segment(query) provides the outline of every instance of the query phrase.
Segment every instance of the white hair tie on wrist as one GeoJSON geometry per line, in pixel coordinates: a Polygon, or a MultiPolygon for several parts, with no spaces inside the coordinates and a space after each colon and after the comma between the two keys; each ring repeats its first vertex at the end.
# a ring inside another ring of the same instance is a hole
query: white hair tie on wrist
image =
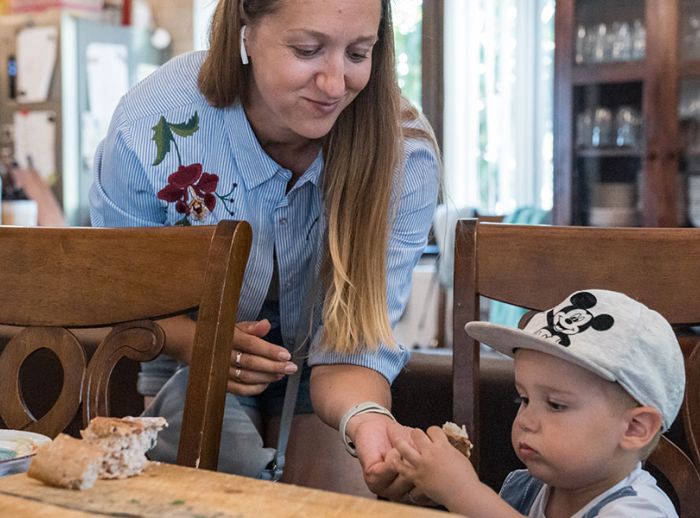
{"type": "Polygon", "coordinates": [[[385,415],[396,421],[396,420],[389,410],[375,402],[368,401],[353,406],[345,413],[340,422],[339,431],[347,452],[354,457],[357,457],[356,448],[346,433],[347,422],[354,416],[364,413],[377,413],[385,415]]]}

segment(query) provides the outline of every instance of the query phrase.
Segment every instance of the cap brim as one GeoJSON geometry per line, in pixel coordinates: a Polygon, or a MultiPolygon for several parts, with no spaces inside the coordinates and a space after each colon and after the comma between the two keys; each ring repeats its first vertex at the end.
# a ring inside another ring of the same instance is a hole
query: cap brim
{"type": "Polygon", "coordinates": [[[486,322],[470,322],[465,325],[465,330],[468,335],[480,342],[487,345],[496,350],[513,358],[517,349],[533,350],[554,356],[578,365],[587,370],[591,371],[609,381],[616,381],[615,377],[609,372],[600,368],[596,365],[588,362],[580,357],[570,353],[568,349],[550,341],[520,329],[505,326],[486,322]]]}

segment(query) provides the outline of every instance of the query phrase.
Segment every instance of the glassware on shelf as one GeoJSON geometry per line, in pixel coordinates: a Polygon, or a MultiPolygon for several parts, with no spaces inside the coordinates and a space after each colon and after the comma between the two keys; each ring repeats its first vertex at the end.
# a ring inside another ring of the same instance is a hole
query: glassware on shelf
{"type": "Polygon", "coordinates": [[[588,49],[590,44],[590,36],[585,26],[580,24],[577,28],[576,36],[575,49],[575,61],[577,64],[581,64],[588,60],[589,53],[588,49]]]}
{"type": "Polygon", "coordinates": [[[700,59],[700,14],[696,7],[696,12],[689,12],[684,18],[681,35],[682,52],[685,59],[700,59]]]}
{"type": "Polygon", "coordinates": [[[619,147],[623,147],[638,148],[641,140],[641,117],[639,111],[635,108],[631,106],[620,106],[617,110],[615,117],[615,144],[619,147]]]}
{"type": "Polygon", "coordinates": [[[623,105],[614,110],[601,106],[581,110],[576,116],[575,144],[578,149],[612,147],[639,149],[642,139],[642,118],[638,108],[628,105],[623,105]]]}
{"type": "Polygon", "coordinates": [[[593,113],[591,109],[584,109],[576,115],[576,147],[581,148],[586,148],[591,146],[592,140],[593,118],[593,113]]]}
{"type": "Polygon", "coordinates": [[[594,38],[591,61],[599,63],[602,63],[609,60],[609,43],[607,26],[605,23],[601,23],[596,26],[594,34],[594,38]]]}
{"type": "Polygon", "coordinates": [[[606,107],[599,106],[594,111],[591,136],[591,145],[594,147],[605,147],[613,145],[613,120],[612,111],[606,107]]]}
{"type": "Polygon", "coordinates": [[[627,22],[614,22],[612,25],[612,30],[610,36],[611,44],[610,55],[611,61],[627,61],[631,59],[632,55],[632,37],[630,27],[627,22]]]}
{"type": "Polygon", "coordinates": [[[636,60],[640,60],[645,58],[646,50],[646,28],[644,24],[641,20],[637,19],[633,21],[632,30],[632,38],[631,59],[636,60]]]}
{"type": "Polygon", "coordinates": [[[608,24],[603,22],[591,25],[581,24],[577,26],[575,37],[575,52],[574,59],[576,64],[595,63],[602,63],[618,61],[626,61],[643,59],[645,54],[646,36],[646,29],[641,20],[636,20],[631,24],[626,21],[615,21],[608,24]]]}

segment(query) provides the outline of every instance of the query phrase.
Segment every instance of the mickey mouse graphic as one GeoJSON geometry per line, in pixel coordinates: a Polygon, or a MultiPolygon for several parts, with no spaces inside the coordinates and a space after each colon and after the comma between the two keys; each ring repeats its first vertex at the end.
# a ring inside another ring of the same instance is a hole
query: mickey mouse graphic
{"type": "Polygon", "coordinates": [[[554,313],[553,309],[547,312],[547,325],[539,330],[535,334],[544,338],[549,339],[565,347],[570,345],[570,336],[583,332],[590,327],[599,331],[603,331],[612,327],[614,320],[610,314],[603,314],[595,316],[588,310],[596,305],[597,301],[596,297],[588,292],[578,292],[570,297],[571,305],[565,307],[554,313]]]}

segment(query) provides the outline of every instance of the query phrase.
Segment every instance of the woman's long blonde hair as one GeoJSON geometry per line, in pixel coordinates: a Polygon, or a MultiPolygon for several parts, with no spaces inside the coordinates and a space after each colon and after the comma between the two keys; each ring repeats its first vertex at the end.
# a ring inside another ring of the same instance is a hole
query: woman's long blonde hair
{"type": "MultiPolygon", "coordinates": [[[[336,123],[323,142],[325,164],[322,185],[327,222],[327,252],[322,261],[322,278],[326,291],[323,312],[325,348],[339,352],[354,352],[363,348],[376,349],[380,343],[394,344],[387,304],[386,262],[391,222],[392,191],[398,164],[402,155],[402,119],[416,119],[416,110],[409,108],[402,109],[400,92],[396,81],[393,30],[391,20],[390,0],[380,0],[382,9],[377,42],[373,50],[371,75],[367,86],[339,116],[336,123]]],[[[210,37],[210,50],[199,74],[199,88],[212,106],[226,107],[240,99],[245,103],[248,95],[248,70],[239,61],[239,34],[244,19],[250,24],[275,11],[282,0],[220,0],[213,18],[210,37]]],[[[433,134],[417,132],[434,143],[433,134]]]]}

